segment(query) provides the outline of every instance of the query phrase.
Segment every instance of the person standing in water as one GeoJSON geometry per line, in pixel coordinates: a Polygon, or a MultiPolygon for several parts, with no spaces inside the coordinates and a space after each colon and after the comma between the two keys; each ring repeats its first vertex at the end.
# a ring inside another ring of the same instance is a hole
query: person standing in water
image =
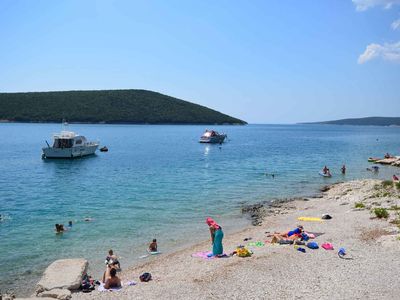
{"type": "Polygon", "coordinates": [[[223,249],[222,240],[224,236],[221,226],[216,223],[212,218],[208,217],[206,220],[206,223],[209,227],[211,238],[212,243],[213,247],[212,252],[213,256],[219,256],[223,254],[223,249]]]}
{"type": "Polygon", "coordinates": [[[346,167],[343,163],[343,165],[341,169],[341,172],[344,176],[346,173],[346,167]]]}

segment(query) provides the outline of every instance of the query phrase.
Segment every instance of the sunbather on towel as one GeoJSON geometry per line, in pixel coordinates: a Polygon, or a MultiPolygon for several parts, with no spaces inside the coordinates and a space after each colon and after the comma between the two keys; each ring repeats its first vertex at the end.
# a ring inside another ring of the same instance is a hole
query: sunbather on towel
{"type": "Polygon", "coordinates": [[[110,267],[108,266],[106,271],[105,278],[106,280],[104,286],[105,289],[116,288],[122,287],[121,286],[121,281],[117,275],[116,277],[116,270],[114,267],[110,267]]]}
{"type": "Polygon", "coordinates": [[[275,233],[272,238],[271,243],[275,243],[280,241],[283,240],[295,240],[299,238],[301,238],[302,234],[304,231],[304,229],[302,225],[298,225],[296,229],[287,232],[279,233],[275,233]]]}

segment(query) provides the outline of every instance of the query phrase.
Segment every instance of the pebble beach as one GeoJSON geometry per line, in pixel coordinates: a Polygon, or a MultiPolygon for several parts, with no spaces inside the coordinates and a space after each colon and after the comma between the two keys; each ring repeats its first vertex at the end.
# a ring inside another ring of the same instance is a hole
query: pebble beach
{"type": "Polygon", "coordinates": [[[332,185],[318,198],[302,198],[277,205],[273,207],[261,206],[263,217],[262,222],[257,226],[251,226],[233,234],[225,235],[224,248],[227,254],[235,250],[238,245],[244,245],[254,253],[251,257],[243,258],[235,256],[224,258],[204,259],[197,257],[191,257],[193,253],[210,250],[210,241],[206,241],[179,251],[166,255],[162,254],[145,263],[124,270],[119,274],[123,282],[134,280],[139,283],[134,286],[125,286],[119,291],[109,292],[73,293],[71,299],[317,299],[397,299],[400,286],[398,274],[400,263],[398,257],[400,249],[399,220],[400,191],[398,187],[379,180],[357,180],[332,185]],[[270,244],[270,233],[290,230],[301,223],[307,232],[316,234],[315,241],[320,245],[326,242],[332,243],[335,250],[325,250],[321,248],[314,250],[306,248],[306,253],[299,252],[291,245],[270,244]],[[324,214],[329,214],[333,219],[310,222],[297,220],[301,217],[320,217],[324,214]],[[386,218],[377,218],[373,212],[374,208],[384,208],[390,215],[386,218]],[[153,278],[149,283],[139,282],[138,276],[144,272],[150,272],[153,278]],[[338,248],[346,248],[346,259],[338,257],[338,248]],[[263,246],[248,244],[256,241],[263,242],[263,246]]]}

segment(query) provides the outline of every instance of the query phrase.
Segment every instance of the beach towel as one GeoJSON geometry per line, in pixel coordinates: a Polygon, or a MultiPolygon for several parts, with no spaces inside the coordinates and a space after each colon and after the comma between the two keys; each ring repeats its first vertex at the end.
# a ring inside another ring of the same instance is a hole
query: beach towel
{"type": "Polygon", "coordinates": [[[202,258],[207,260],[210,259],[222,257],[222,258],[229,257],[226,253],[222,253],[224,254],[218,256],[214,256],[211,251],[201,251],[196,253],[195,253],[190,256],[195,257],[197,257],[202,258]]]}
{"type": "Polygon", "coordinates": [[[265,245],[262,241],[258,241],[256,242],[251,242],[246,245],[249,247],[263,247],[265,245]]]}
{"type": "Polygon", "coordinates": [[[98,291],[101,292],[106,292],[119,291],[121,290],[123,285],[121,281],[121,287],[115,288],[106,289],[104,286],[104,284],[105,283],[101,282],[99,288],[98,286],[98,291]]]}
{"type": "Polygon", "coordinates": [[[211,251],[201,251],[193,254],[192,253],[192,257],[197,257],[205,259],[212,259],[215,257],[213,256],[211,251]]]}
{"type": "Polygon", "coordinates": [[[298,217],[298,220],[301,221],[321,222],[324,221],[320,218],[316,217],[298,217]]]}

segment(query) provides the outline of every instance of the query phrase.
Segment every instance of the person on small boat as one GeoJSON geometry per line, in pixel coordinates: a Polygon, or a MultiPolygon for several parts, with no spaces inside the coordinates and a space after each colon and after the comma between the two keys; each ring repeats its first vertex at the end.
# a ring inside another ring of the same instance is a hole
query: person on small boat
{"type": "Polygon", "coordinates": [[[343,165],[341,169],[341,173],[344,175],[346,172],[346,167],[343,163],[343,165]]]}
{"type": "Polygon", "coordinates": [[[155,239],[153,239],[149,246],[149,251],[152,252],[157,252],[157,246],[158,248],[157,244],[157,240],[155,239]]]}
{"type": "Polygon", "coordinates": [[[214,256],[218,256],[223,255],[223,246],[222,242],[224,235],[222,229],[222,227],[215,222],[212,218],[208,217],[206,220],[206,223],[209,227],[213,248],[212,249],[212,253],[214,256]]]}
{"type": "Polygon", "coordinates": [[[121,287],[121,282],[120,278],[116,275],[117,271],[114,267],[110,266],[107,266],[107,269],[104,276],[103,281],[103,283],[105,278],[105,282],[104,287],[106,289],[114,288],[118,288],[121,287]]]}
{"type": "Polygon", "coordinates": [[[327,173],[329,170],[326,165],[325,165],[323,169],[323,174],[327,174],[327,173]]]}
{"type": "Polygon", "coordinates": [[[330,169],[325,165],[322,171],[324,175],[331,176],[330,169]]]}

